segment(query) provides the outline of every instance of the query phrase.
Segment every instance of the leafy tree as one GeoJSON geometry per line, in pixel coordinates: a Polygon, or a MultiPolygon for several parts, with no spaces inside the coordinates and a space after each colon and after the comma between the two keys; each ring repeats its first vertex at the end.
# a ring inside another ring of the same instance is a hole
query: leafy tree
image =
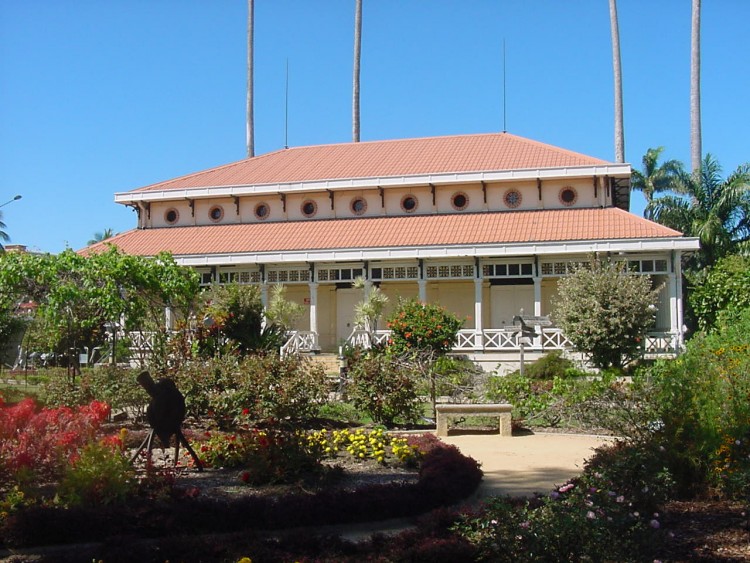
{"type": "MultiPolygon", "coordinates": [[[[642,171],[632,171],[631,187],[642,192],[648,205],[653,199],[655,194],[670,191],[676,191],[680,176],[685,172],[682,163],[676,160],[669,160],[659,164],[658,160],[665,147],[648,148],[642,159],[642,171]]],[[[650,219],[651,208],[647,206],[645,216],[650,219]]]]}
{"type": "Polygon", "coordinates": [[[286,299],[284,286],[279,285],[273,287],[268,307],[265,313],[259,286],[232,283],[212,286],[204,295],[204,309],[201,316],[204,320],[204,352],[225,352],[235,347],[243,355],[256,351],[276,351],[283,345],[286,339],[285,333],[302,311],[302,307],[286,299]]]}
{"type": "Polygon", "coordinates": [[[720,258],[750,244],[750,164],[741,165],[724,180],[721,175],[722,169],[717,160],[708,153],[704,159],[699,170],[690,175],[682,174],[678,181],[676,193],[653,199],[647,206],[647,214],[659,223],[700,239],[701,250],[688,260],[687,268],[693,271],[697,271],[713,264],[720,258]]]}
{"type": "Polygon", "coordinates": [[[580,265],[573,274],[558,281],[559,295],[554,304],[554,318],[579,351],[588,354],[593,365],[601,369],[612,367],[619,368],[639,355],[643,334],[655,320],[653,310],[657,301],[658,289],[652,289],[650,279],[646,276],[629,273],[624,264],[593,259],[590,264],[580,265]]]}
{"type": "Polygon", "coordinates": [[[411,364],[414,372],[421,375],[428,382],[434,416],[437,398],[438,374],[434,368],[436,360],[451,350],[456,341],[458,333],[463,323],[457,316],[438,305],[421,302],[415,298],[410,300],[400,300],[398,306],[388,319],[387,325],[391,330],[391,342],[389,347],[392,354],[398,355],[411,364]]]}
{"type": "Polygon", "coordinates": [[[708,272],[702,281],[694,287],[689,295],[690,303],[693,313],[697,318],[698,326],[703,330],[709,330],[716,326],[722,316],[736,316],[744,309],[750,308],[750,257],[736,255],[732,255],[721,259],[708,272]]]}
{"type": "Polygon", "coordinates": [[[199,290],[198,276],[193,270],[177,265],[171,255],[164,253],[152,258],[126,255],[112,246],[105,251],[84,256],[69,249],[58,255],[45,254],[5,253],[0,257],[0,303],[17,302],[24,298],[31,299],[38,304],[36,322],[44,327],[49,345],[54,351],[63,353],[72,348],[92,347],[104,341],[104,323],[125,320],[126,330],[159,330],[166,335],[163,319],[165,307],[171,307],[181,315],[187,316],[199,290]]]}

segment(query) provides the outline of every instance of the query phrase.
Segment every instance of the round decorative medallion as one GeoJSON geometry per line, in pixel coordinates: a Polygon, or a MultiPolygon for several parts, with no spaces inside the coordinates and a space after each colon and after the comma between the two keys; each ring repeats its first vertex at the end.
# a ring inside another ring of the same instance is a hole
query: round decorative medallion
{"type": "Polygon", "coordinates": [[[264,202],[257,204],[254,209],[254,214],[257,219],[264,220],[269,217],[270,213],[270,209],[268,205],[264,202]]]}
{"type": "Polygon", "coordinates": [[[351,200],[350,207],[352,213],[359,216],[364,214],[367,209],[367,201],[362,197],[356,197],[351,200]]]}
{"type": "Polygon", "coordinates": [[[171,208],[166,211],[164,215],[165,221],[169,224],[174,224],[178,222],[179,218],[179,212],[176,208],[171,208]]]}
{"type": "Polygon", "coordinates": [[[418,206],[418,201],[415,196],[410,194],[405,196],[401,199],[401,208],[408,213],[414,212],[418,206]]]}
{"type": "Polygon", "coordinates": [[[578,197],[577,192],[574,188],[568,186],[561,189],[559,195],[559,199],[562,204],[566,206],[571,206],[576,203],[578,197]]]}
{"type": "Polygon", "coordinates": [[[469,198],[467,194],[463,192],[458,192],[452,195],[451,201],[453,208],[460,211],[466,209],[469,203],[469,198]]]}
{"type": "Polygon", "coordinates": [[[505,205],[509,208],[515,208],[519,207],[522,201],[522,195],[519,190],[515,189],[509,189],[504,193],[503,200],[505,205]]]}
{"type": "Polygon", "coordinates": [[[212,206],[209,211],[209,218],[214,222],[220,222],[224,215],[224,209],[220,206],[212,206]]]}
{"type": "Polygon", "coordinates": [[[314,216],[317,212],[317,203],[313,200],[307,200],[301,204],[301,210],[304,216],[309,218],[314,216]]]}

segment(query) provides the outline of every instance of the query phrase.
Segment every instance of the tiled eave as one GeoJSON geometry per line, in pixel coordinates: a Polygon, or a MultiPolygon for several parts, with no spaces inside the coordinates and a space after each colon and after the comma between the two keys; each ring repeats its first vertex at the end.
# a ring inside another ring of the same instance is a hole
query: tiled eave
{"type": "Polygon", "coordinates": [[[316,262],[346,262],[430,259],[451,258],[490,258],[569,255],[576,256],[599,253],[646,254],[677,250],[682,251],[693,251],[698,249],[697,239],[685,238],[642,240],[608,240],[559,243],[539,243],[535,244],[521,243],[510,244],[499,247],[495,245],[469,245],[404,247],[394,248],[342,249],[315,251],[305,251],[200,255],[176,255],[175,260],[180,264],[193,267],[223,265],[261,264],[316,262]]]}
{"type": "Polygon", "coordinates": [[[380,177],[334,179],[254,185],[224,185],[115,193],[115,202],[128,205],[140,202],[168,201],[183,199],[204,199],[286,193],[318,192],[328,190],[335,191],[371,188],[388,188],[427,185],[476,184],[481,182],[526,181],[599,177],[607,176],[621,178],[630,178],[631,168],[629,164],[609,164],[563,167],[451,173],[380,177]]]}
{"type": "Polygon", "coordinates": [[[698,240],[684,237],[678,232],[619,209],[609,208],[562,209],[508,212],[378,217],[202,226],[154,228],[128,231],[82,251],[87,254],[112,244],[129,254],[151,256],[168,250],[183,264],[198,265],[287,262],[377,260],[416,258],[574,254],[597,252],[654,252],[698,249],[698,240]]]}

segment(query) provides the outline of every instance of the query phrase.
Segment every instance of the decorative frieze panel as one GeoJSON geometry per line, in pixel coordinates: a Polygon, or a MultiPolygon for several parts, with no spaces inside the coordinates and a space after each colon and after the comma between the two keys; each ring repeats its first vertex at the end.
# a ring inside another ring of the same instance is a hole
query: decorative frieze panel
{"type": "Polygon", "coordinates": [[[370,279],[373,281],[411,280],[419,280],[419,267],[415,264],[413,265],[392,266],[390,265],[380,265],[370,268],[370,279]]]}
{"type": "Polygon", "coordinates": [[[475,273],[473,264],[427,264],[425,270],[427,279],[460,279],[473,278],[475,273]]]}
{"type": "Polygon", "coordinates": [[[278,283],[306,283],[310,281],[310,272],[308,268],[289,268],[287,269],[268,269],[266,273],[266,279],[267,283],[275,284],[278,283]]]}
{"type": "Polygon", "coordinates": [[[543,277],[554,277],[565,276],[573,273],[577,268],[586,267],[589,265],[588,261],[582,260],[557,260],[555,261],[542,261],[540,264],[540,272],[543,277]]]}

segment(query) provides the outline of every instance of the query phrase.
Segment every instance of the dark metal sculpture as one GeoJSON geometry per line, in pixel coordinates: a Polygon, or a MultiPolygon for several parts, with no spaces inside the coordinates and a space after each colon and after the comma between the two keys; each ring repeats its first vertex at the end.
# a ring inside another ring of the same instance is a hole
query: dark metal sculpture
{"type": "Polygon", "coordinates": [[[149,461],[153,447],[153,438],[155,434],[160,440],[164,447],[168,447],[172,436],[176,438],[174,464],[177,465],[180,442],[184,445],[193,459],[199,471],[203,470],[203,465],[182,432],[181,427],[185,417],[185,402],[184,397],[171,379],[163,378],[155,383],[147,370],[137,375],[137,382],[144,388],[151,398],[146,414],[151,429],[142,443],[131,459],[131,464],[145,447],[149,461]]]}

